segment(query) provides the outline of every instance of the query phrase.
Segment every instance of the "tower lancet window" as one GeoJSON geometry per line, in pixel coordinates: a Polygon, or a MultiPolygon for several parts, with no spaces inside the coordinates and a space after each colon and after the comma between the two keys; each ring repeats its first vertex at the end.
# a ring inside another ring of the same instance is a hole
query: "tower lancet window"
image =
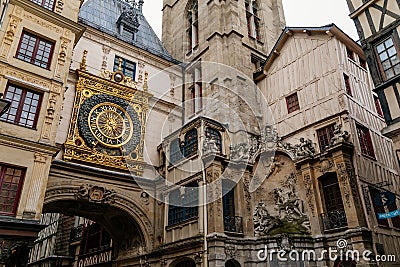
{"type": "Polygon", "coordinates": [[[261,40],[260,27],[261,22],[259,16],[258,17],[259,10],[259,6],[256,0],[245,0],[246,16],[247,21],[248,33],[249,36],[258,40],[261,40]]]}
{"type": "Polygon", "coordinates": [[[193,0],[188,4],[187,15],[188,26],[187,30],[188,50],[191,50],[197,46],[199,42],[198,39],[198,2],[197,0],[193,0]]]}

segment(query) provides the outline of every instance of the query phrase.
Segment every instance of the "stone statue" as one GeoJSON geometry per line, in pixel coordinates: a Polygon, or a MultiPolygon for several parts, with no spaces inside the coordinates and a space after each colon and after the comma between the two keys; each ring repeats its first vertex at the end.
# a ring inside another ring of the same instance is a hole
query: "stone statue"
{"type": "Polygon", "coordinates": [[[349,139],[350,135],[347,131],[343,131],[341,130],[342,124],[335,124],[333,133],[333,137],[331,139],[331,146],[335,145],[342,142],[347,142],[349,139]]]}
{"type": "Polygon", "coordinates": [[[310,157],[314,156],[315,152],[315,149],[311,140],[310,139],[306,139],[302,137],[301,139],[300,137],[300,144],[299,144],[295,146],[296,150],[295,154],[297,158],[306,157],[310,157]]]}
{"type": "Polygon", "coordinates": [[[266,206],[264,202],[260,202],[255,209],[253,216],[254,228],[255,236],[263,236],[267,234],[275,225],[276,224],[276,220],[269,214],[266,206]]]}
{"type": "Polygon", "coordinates": [[[220,151],[220,150],[214,138],[208,138],[208,137],[204,140],[203,147],[203,154],[215,153],[219,153],[220,151]]]}

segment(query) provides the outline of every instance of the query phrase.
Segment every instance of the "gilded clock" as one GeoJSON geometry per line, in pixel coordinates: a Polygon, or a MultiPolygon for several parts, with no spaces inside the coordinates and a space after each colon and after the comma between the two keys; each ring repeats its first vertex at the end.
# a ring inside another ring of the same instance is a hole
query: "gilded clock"
{"type": "Polygon", "coordinates": [[[95,147],[104,151],[113,152],[113,150],[118,150],[125,154],[134,152],[140,141],[142,127],[138,115],[138,111],[125,100],[109,95],[99,94],[92,96],[83,102],[78,115],[78,124],[80,133],[88,147],[95,147]]]}

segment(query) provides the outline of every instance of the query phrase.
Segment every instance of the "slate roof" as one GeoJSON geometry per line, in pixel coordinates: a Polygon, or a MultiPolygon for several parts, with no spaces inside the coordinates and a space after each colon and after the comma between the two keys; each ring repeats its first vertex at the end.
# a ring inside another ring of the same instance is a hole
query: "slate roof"
{"type": "Polygon", "coordinates": [[[80,9],[79,18],[80,22],[86,25],[97,29],[133,45],[172,62],[176,62],[167,51],[147,21],[142,12],[139,8],[135,7],[134,12],[139,15],[137,17],[139,21],[140,25],[136,34],[135,40],[131,40],[121,35],[118,27],[117,22],[123,11],[132,8],[130,4],[122,0],[86,0],[80,9]]]}

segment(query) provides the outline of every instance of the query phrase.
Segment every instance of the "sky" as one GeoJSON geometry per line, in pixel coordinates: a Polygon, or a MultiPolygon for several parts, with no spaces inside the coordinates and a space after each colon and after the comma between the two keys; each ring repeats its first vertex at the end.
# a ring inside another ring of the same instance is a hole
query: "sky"
{"type": "MultiPolygon", "coordinates": [[[[358,36],[353,21],[348,16],[350,13],[347,6],[346,0],[282,0],[283,3],[286,21],[287,26],[321,26],[334,23],[352,38],[358,41],[358,36]]],[[[163,0],[144,0],[144,14],[150,24],[153,28],[157,35],[161,38],[162,12],[161,12],[163,0]]]]}

